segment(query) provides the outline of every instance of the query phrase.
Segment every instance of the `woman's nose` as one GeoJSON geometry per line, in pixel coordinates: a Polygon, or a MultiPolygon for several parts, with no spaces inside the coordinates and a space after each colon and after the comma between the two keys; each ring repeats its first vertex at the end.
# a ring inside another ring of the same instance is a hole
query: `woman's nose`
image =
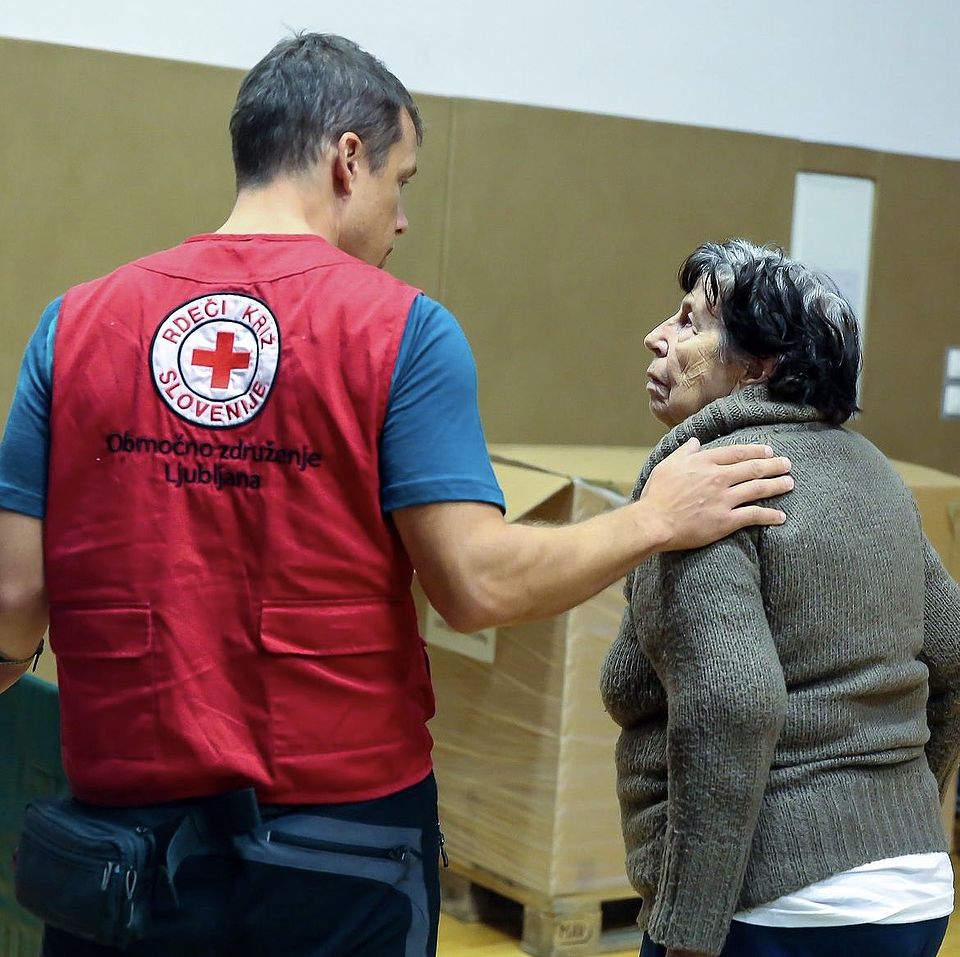
{"type": "Polygon", "coordinates": [[[666,356],[668,349],[668,345],[666,337],[666,322],[663,322],[655,328],[645,337],[644,342],[645,347],[659,357],[662,358],[666,356]]]}

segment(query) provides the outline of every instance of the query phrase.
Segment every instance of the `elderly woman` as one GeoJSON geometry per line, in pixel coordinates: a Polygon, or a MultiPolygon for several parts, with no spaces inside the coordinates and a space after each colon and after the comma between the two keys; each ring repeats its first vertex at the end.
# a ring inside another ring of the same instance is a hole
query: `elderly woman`
{"type": "Polygon", "coordinates": [[[708,548],[658,556],[629,575],[624,623],[605,663],[602,682],[605,705],[622,730],[616,753],[629,876],[644,902],[639,923],[647,930],[641,957],[723,954],[728,957],[925,957],[937,953],[953,903],[952,873],[939,812],[939,796],[960,747],[960,591],[924,537],[914,501],[887,460],[864,438],[842,426],[855,411],[860,354],[857,325],[849,306],[829,280],[776,251],[734,240],[698,247],[680,267],[683,296],[678,311],[651,332],[644,343],[654,356],[648,371],[651,410],[670,430],[639,475],[635,496],[662,458],[694,436],[706,445],[770,442],[792,459],[797,491],[779,503],[789,517],[781,527],[744,530],[708,548]]]}

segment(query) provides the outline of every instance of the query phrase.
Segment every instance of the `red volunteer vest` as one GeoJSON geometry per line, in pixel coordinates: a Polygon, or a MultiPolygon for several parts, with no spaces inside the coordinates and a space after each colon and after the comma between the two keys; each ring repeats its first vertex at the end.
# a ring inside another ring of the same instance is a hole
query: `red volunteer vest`
{"type": "Polygon", "coordinates": [[[64,297],[56,330],[45,556],[52,646],[58,659],[64,765],[75,795],[108,806],[155,803],[253,785],[263,802],[318,803],[363,800],[398,791],[429,774],[431,739],[424,724],[434,712],[428,667],[410,595],[412,568],[396,532],[379,508],[378,446],[396,354],[415,290],[312,236],[201,236],[72,290],[64,297]]]}

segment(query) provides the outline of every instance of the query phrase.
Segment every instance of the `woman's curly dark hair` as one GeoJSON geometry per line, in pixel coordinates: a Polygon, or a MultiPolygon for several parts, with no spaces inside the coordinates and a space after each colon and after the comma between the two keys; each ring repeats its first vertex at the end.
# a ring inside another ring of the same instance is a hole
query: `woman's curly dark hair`
{"type": "Polygon", "coordinates": [[[829,277],[785,256],[779,247],[760,246],[743,239],[731,239],[721,243],[704,243],[686,258],[679,271],[680,286],[688,294],[702,281],[708,306],[723,328],[721,352],[735,358],[776,358],[776,363],[768,383],[770,397],[816,407],[831,424],[841,424],[857,411],[857,383],[861,365],[860,333],[854,311],[829,277]]]}

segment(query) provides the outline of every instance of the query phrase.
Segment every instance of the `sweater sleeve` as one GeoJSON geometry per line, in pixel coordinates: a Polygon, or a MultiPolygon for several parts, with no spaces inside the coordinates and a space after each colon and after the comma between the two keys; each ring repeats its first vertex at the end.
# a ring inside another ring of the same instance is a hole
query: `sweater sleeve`
{"type": "Polygon", "coordinates": [[[783,672],[764,609],[755,532],[744,531],[704,549],[661,556],[658,596],[651,596],[660,622],[654,633],[660,635],[648,652],[668,697],[668,817],[659,885],[646,917],[649,937],[665,946],[715,954],[721,951],[737,903],[775,747],[786,716],[786,691],[783,672]]]}
{"type": "Polygon", "coordinates": [[[947,780],[960,755],[960,587],[945,569],[938,555],[928,541],[924,539],[925,587],[924,620],[924,643],[921,659],[929,669],[929,693],[926,717],[931,734],[926,746],[928,762],[938,782],[942,797],[947,780]]]}

